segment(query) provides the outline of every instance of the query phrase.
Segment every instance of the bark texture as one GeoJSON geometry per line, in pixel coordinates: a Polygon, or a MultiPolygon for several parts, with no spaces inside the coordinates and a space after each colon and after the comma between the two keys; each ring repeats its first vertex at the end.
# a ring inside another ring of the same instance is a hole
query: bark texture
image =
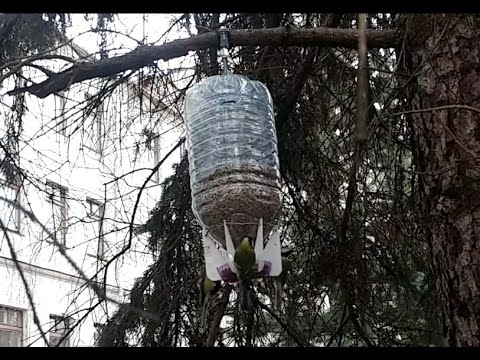
{"type": "MultiPolygon", "coordinates": [[[[436,276],[436,287],[444,318],[444,329],[451,346],[480,346],[480,136],[480,114],[470,109],[457,107],[450,109],[439,109],[408,115],[413,130],[416,162],[422,172],[423,195],[422,204],[428,234],[432,265],[436,276]]],[[[448,105],[465,105],[476,108],[480,107],[480,29],[477,17],[469,14],[443,14],[427,15],[416,14],[408,16],[402,20],[406,31],[406,55],[404,63],[411,77],[406,84],[407,102],[413,110],[428,109],[448,105]]]]}

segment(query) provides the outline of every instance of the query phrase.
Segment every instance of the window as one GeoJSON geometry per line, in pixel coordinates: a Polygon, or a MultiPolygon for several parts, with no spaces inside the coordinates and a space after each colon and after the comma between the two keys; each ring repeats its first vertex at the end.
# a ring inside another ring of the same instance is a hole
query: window
{"type": "Polygon", "coordinates": [[[23,329],[23,315],[22,311],[16,309],[0,306],[0,347],[22,347],[23,329]]]}
{"type": "MultiPolygon", "coordinates": [[[[154,168],[159,163],[160,159],[160,139],[158,134],[156,134],[156,135],[153,139],[153,150],[154,168]]],[[[158,183],[160,180],[160,169],[159,169],[155,172],[154,177],[154,181],[158,183]]]]}
{"type": "Polygon", "coordinates": [[[49,334],[49,340],[52,346],[59,347],[70,347],[70,334],[66,337],[64,336],[69,332],[70,328],[70,323],[71,323],[70,319],[62,316],[50,315],[51,324],[49,334]]]}
{"type": "Polygon", "coordinates": [[[98,107],[95,112],[94,122],[95,140],[94,138],[95,144],[95,150],[100,154],[101,154],[103,150],[104,134],[104,123],[103,125],[104,117],[104,106],[102,102],[98,107]]]}
{"type": "Polygon", "coordinates": [[[104,115],[105,111],[103,102],[97,103],[99,101],[98,99],[90,100],[91,96],[87,93],[85,93],[85,101],[90,101],[92,102],[85,105],[84,113],[85,129],[86,143],[88,148],[100,154],[101,154],[103,150],[104,140],[104,115]]]}
{"type": "Polygon", "coordinates": [[[129,86],[128,84],[126,89],[127,95],[127,106],[126,110],[127,114],[127,118],[131,120],[135,117],[136,110],[136,99],[135,90],[133,86],[129,86]]]}
{"type": "Polygon", "coordinates": [[[105,252],[105,243],[103,233],[103,224],[104,212],[105,206],[100,201],[92,199],[87,197],[88,211],[88,216],[92,219],[96,220],[98,232],[97,235],[98,240],[97,253],[98,258],[103,259],[105,252]]]}
{"type": "Polygon", "coordinates": [[[21,229],[22,212],[19,208],[15,206],[16,204],[21,205],[21,182],[19,176],[15,176],[8,181],[6,180],[0,180],[0,196],[9,201],[2,201],[1,211],[2,215],[2,220],[7,230],[18,233],[20,233],[21,229]]]}
{"type": "Polygon", "coordinates": [[[65,114],[66,100],[66,93],[62,91],[58,94],[60,95],[55,95],[55,113],[57,124],[57,132],[65,136],[66,136],[67,121],[66,118],[65,114]]]}
{"type": "MultiPolygon", "coordinates": [[[[145,129],[144,131],[144,135],[147,138],[145,143],[148,153],[148,157],[149,161],[152,161],[152,169],[159,163],[161,154],[160,147],[160,138],[159,134],[145,129]]],[[[158,183],[160,180],[160,169],[158,169],[152,177],[152,181],[158,183]]]]}
{"type": "Polygon", "coordinates": [[[47,227],[52,233],[56,235],[58,243],[64,246],[66,245],[67,223],[67,200],[66,198],[67,188],[53,182],[47,180],[47,199],[51,206],[52,210],[52,214],[51,218],[47,221],[47,227]]]}

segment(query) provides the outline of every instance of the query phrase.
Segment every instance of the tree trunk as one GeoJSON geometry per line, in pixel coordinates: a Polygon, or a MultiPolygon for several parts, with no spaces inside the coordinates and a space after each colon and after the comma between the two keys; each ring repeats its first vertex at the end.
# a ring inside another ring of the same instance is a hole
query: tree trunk
{"type": "Polygon", "coordinates": [[[480,346],[480,130],[480,112],[460,108],[459,104],[478,108],[480,104],[480,27],[476,16],[467,14],[429,15],[416,14],[407,16],[403,19],[406,32],[406,51],[404,63],[412,79],[406,83],[407,101],[413,111],[408,116],[414,134],[415,160],[421,173],[422,204],[433,269],[436,279],[436,287],[444,318],[444,331],[451,346],[480,346]],[[458,105],[451,109],[424,110],[447,105],[458,105]]]}

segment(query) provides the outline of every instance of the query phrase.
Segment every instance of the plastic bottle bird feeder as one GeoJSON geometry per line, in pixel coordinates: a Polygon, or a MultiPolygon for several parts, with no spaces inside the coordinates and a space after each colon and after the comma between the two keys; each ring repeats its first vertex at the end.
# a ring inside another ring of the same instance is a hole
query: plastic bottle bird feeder
{"type": "MultiPolygon", "coordinates": [[[[263,250],[264,234],[268,236],[280,211],[282,202],[277,141],[274,119],[272,98],[267,88],[261,83],[239,75],[221,75],[208,78],[187,92],[185,106],[185,116],[193,212],[204,229],[205,236],[209,235],[225,249],[231,248],[228,243],[231,239],[234,251],[245,235],[257,240],[254,248],[263,250]],[[259,226],[263,222],[261,232],[259,226]]],[[[280,245],[278,239],[278,252],[280,255],[280,245]]]]}

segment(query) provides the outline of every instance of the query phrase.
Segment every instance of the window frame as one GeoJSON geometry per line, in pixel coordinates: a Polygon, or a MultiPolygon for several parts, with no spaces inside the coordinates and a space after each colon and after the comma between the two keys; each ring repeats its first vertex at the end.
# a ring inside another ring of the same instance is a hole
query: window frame
{"type": "Polygon", "coordinates": [[[61,91],[54,96],[55,100],[55,105],[56,127],[56,132],[66,137],[67,135],[66,129],[67,127],[67,121],[65,115],[65,110],[67,102],[66,91],[61,91]]]}
{"type": "MultiPolygon", "coordinates": [[[[49,342],[52,343],[52,337],[59,340],[63,339],[66,333],[70,330],[72,319],[71,317],[53,314],[50,314],[49,318],[50,320],[51,326],[48,332],[49,338],[49,342]],[[65,333],[59,333],[53,330],[55,327],[62,322],[66,324],[65,333]]],[[[71,347],[70,341],[73,333],[69,333],[71,334],[62,341],[62,346],[55,345],[55,347],[71,347]]]]}
{"type": "MultiPolygon", "coordinates": [[[[8,200],[12,201],[16,204],[22,205],[23,196],[22,195],[22,185],[19,175],[12,177],[13,181],[9,181],[3,178],[0,179],[0,184],[3,188],[7,188],[15,192],[15,199],[8,198],[8,200]]],[[[17,234],[21,235],[22,231],[22,212],[20,208],[16,206],[8,204],[14,208],[12,213],[15,217],[14,226],[15,224],[15,229],[13,229],[8,226],[6,228],[7,231],[17,234]]],[[[8,225],[8,222],[5,224],[8,225]]]]}
{"type": "MultiPolygon", "coordinates": [[[[157,166],[157,165],[160,161],[161,154],[160,141],[160,136],[159,134],[155,134],[152,140],[153,141],[153,145],[152,150],[153,148],[153,160],[154,162],[153,167],[157,166]]],[[[154,182],[159,183],[160,181],[160,168],[158,168],[154,175],[154,182]]]]}
{"type": "Polygon", "coordinates": [[[47,200],[50,205],[52,205],[52,216],[56,216],[53,212],[53,206],[60,206],[60,212],[61,216],[59,225],[61,238],[60,237],[60,242],[57,236],[57,241],[61,246],[66,247],[67,230],[68,210],[68,203],[67,198],[68,188],[50,180],[46,180],[46,186],[50,189],[47,189],[47,200]],[[58,195],[60,196],[60,202],[56,203],[58,202],[54,199],[56,193],[48,191],[50,190],[58,191],[58,195]]]}
{"type": "Polygon", "coordinates": [[[103,260],[105,256],[106,250],[105,238],[104,236],[103,227],[105,211],[105,203],[95,199],[86,196],[86,201],[89,206],[88,212],[87,213],[88,217],[97,221],[98,221],[98,233],[97,240],[98,238],[96,257],[99,259],[103,260]],[[98,206],[98,214],[92,213],[92,205],[98,206]]]}
{"type": "Polygon", "coordinates": [[[94,123],[96,138],[95,150],[98,154],[102,155],[104,148],[105,126],[104,122],[105,118],[104,109],[104,104],[102,101],[95,110],[94,119],[94,123]]]}
{"type": "Polygon", "coordinates": [[[4,330],[10,332],[15,332],[19,333],[20,337],[20,347],[23,347],[24,343],[24,337],[26,329],[25,328],[25,322],[26,318],[25,315],[25,311],[21,309],[9,306],[4,305],[0,305],[0,309],[5,309],[8,311],[13,311],[17,313],[18,313],[20,318],[18,322],[21,325],[15,325],[5,324],[2,322],[0,322],[0,330],[4,330]]]}
{"type": "MultiPolygon", "coordinates": [[[[147,154],[147,158],[149,162],[153,159],[152,170],[157,166],[161,159],[161,138],[159,133],[155,132],[148,132],[148,137],[145,143],[146,150],[147,154]]],[[[153,182],[159,184],[161,177],[160,167],[153,175],[150,180],[153,182]]]]}
{"type": "Polygon", "coordinates": [[[104,148],[104,142],[106,134],[105,131],[106,126],[105,121],[105,108],[103,100],[97,106],[90,110],[89,109],[90,105],[87,101],[93,97],[93,96],[86,92],[84,94],[84,99],[87,103],[83,110],[83,125],[86,122],[87,128],[83,127],[83,135],[85,139],[85,135],[89,141],[84,146],[90,150],[102,156],[104,148]],[[87,121],[91,117],[92,122],[87,121]]]}

